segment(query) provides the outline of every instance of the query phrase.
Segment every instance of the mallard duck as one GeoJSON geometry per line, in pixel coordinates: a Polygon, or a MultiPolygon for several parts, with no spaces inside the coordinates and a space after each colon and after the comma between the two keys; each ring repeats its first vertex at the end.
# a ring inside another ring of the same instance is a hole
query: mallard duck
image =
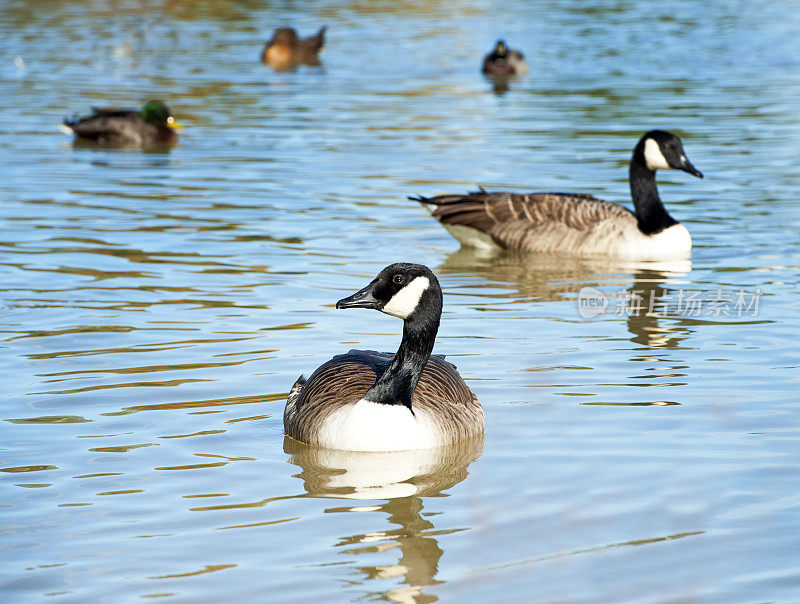
{"type": "Polygon", "coordinates": [[[161,101],[151,100],[146,103],[140,111],[108,108],[93,108],[90,116],[66,118],[61,126],[61,130],[68,134],[73,134],[79,139],[85,139],[109,146],[143,146],[176,144],[178,137],[176,131],[182,127],[174,118],[170,110],[161,101]]]}
{"type": "Polygon", "coordinates": [[[523,54],[519,51],[508,48],[504,41],[501,39],[496,42],[495,48],[485,56],[483,63],[482,72],[488,76],[497,77],[509,77],[524,74],[528,72],[528,65],[524,58],[523,54]]]}
{"type": "Polygon", "coordinates": [[[635,146],[630,164],[629,178],[634,210],[587,195],[566,193],[520,193],[479,191],[465,194],[443,195],[430,198],[410,197],[430,208],[433,216],[464,245],[481,248],[501,248],[533,252],[649,260],[688,258],[691,252],[692,242],[688,230],[665,210],[658,193],[655,179],[656,169],[678,169],[702,179],[702,173],[693,166],[686,156],[681,140],[674,134],[659,130],[653,130],[644,134],[635,146]]]}
{"type": "Polygon", "coordinates": [[[279,28],[274,31],[271,39],[266,43],[261,56],[262,62],[277,70],[291,69],[301,64],[314,65],[319,65],[318,54],[324,45],[326,26],[322,26],[316,34],[305,39],[300,39],[296,31],[292,28],[279,28]]]}

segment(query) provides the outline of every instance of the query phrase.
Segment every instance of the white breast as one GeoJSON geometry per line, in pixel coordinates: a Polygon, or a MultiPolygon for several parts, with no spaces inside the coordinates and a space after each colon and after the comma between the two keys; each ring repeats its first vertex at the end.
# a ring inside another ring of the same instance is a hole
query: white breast
{"type": "Polygon", "coordinates": [[[692,239],[686,227],[679,223],[665,229],[653,235],[646,235],[639,230],[635,222],[632,221],[622,229],[613,223],[598,226],[594,231],[591,238],[583,243],[578,250],[583,255],[598,255],[633,260],[651,261],[655,260],[688,259],[691,255],[692,239]]]}
{"type": "Polygon", "coordinates": [[[439,446],[448,441],[432,419],[422,411],[416,410],[414,414],[404,405],[390,405],[375,403],[363,399],[335,411],[324,420],[319,428],[319,445],[328,448],[358,451],[395,451],[421,449],[439,446]]]}
{"type": "Polygon", "coordinates": [[[668,258],[685,258],[690,256],[692,245],[692,241],[689,232],[684,225],[677,223],[653,235],[641,235],[634,244],[633,249],[635,258],[646,260],[656,260],[668,258]]]}

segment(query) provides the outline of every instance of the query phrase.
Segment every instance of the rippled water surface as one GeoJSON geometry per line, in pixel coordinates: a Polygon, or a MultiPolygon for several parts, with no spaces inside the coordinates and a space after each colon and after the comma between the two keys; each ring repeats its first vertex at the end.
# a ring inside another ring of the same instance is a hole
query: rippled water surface
{"type": "Polygon", "coordinates": [[[7,601],[119,602],[153,598],[183,602],[344,602],[380,599],[401,602],[800,602],[800,345],[798,341],[800,253],[800,8],[796,2],[488,2],[473,0],[450,2],[48,2],[11,0],[0,7],[0,128],[1,264],[0,578],[7,601]],[[427,263],[441,278],[446,306],[436,350],[452,359],[486,408],[486,438],[435,451],[365,455],[317,450],[284,439],[281,416],[286,394],[296,377],[350,347],[395,350],[402,330],[398,320],[371,311],[334,311],[333,302],[364,285],[384,266],[399,259],[427,263]],[[667,208],[691,230],[695,244],[691,263],[635,265],[463,252],[456,242],[407,195],[465,191],[475,187],[575,191],[628,203],[627,162],[640,133],[655,127],[678,132],[703,181],[678,171],[658,174],[667,208]],[[63,117],[99,105],[139,105],[149,98],[164,98],[187,129],[169,153],[75,147],[56,128],[63,117]],[[304,34],[329,26],[322,66],[275,74],[257,61],[261,46],[274,26],[294,25],[304,34]],[[480,59],[500,35],[527,54],[532,72],[502,92],[480,77],[480,59]]]}

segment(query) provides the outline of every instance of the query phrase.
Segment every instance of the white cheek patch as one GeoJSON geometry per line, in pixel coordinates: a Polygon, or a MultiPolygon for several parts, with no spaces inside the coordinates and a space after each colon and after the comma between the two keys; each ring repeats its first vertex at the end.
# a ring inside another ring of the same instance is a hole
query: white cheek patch
{"type": "Polygon", "coordinates": [[[395,294],[381,310],[385,313],[400,318],[405,319],[412,314],[416,308],[423,293],[430,286],[430,282],[428,278],[423,276],[418,276],[395,294]]]}
{"type": "Polygon", "coordinates": [[[645,142],[644,149],[644,155],[646,164],[649,169],[654,171],[657,169],[672,169],[660,149],[658,143],[649,137],[645,142]]]}

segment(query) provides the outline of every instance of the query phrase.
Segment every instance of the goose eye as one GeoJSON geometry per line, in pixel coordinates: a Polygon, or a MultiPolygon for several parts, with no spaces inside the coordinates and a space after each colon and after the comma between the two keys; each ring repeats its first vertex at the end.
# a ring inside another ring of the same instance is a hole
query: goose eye
{"type": "Polygon", "coordinates": [[[394,283],[399,285],[403,284],[405,280],[403,275],[399,274],[395,274],[397,275],[394,275],[393,280],[394,283]]]}

